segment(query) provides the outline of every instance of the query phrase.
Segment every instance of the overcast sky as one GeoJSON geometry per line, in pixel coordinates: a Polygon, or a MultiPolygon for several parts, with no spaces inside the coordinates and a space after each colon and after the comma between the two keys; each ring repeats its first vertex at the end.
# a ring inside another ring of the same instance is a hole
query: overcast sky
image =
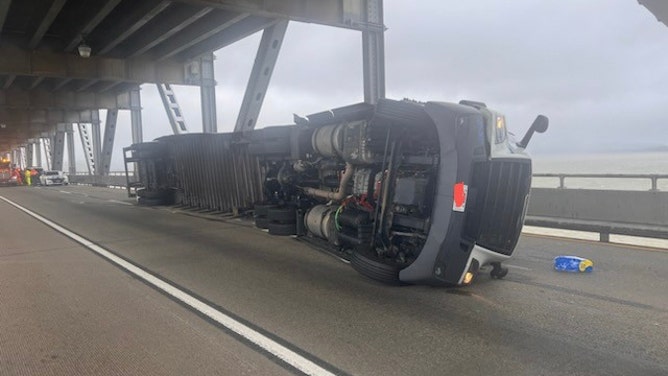
{"type": "MultiPolygon", "coordinates": [[[[668,145],[668,28],[635,0],[478,0],[460,1],[426,0],[413,1],[385,0],[387,98],[446,101],[479,100],[506,114],[510,129],[520,136],[538,113],[548,115],[551,124],[548,133],[535,137],[528,149],[535,154],[595,150],[614,150],[668,145]]],[[[257,127],[290,123],[294,112],[303,115],[363,100],[361,56],[361,34],[353,31],[293,22],[289,27],[257,127]]],[[[219,132],[233,129],[260,37],[260,33],[216,52],[217,108],[219,132]]],[[[143,85],[142,92],[144,134],[146,141],[172,132],[154,85],[143,85]]],[[[176,92],[190,131],[202,131],[198,88],[178,86],[176,92]]],[[[120,148],[130,144],[130,114],[123,110],[119,118],[113,169],[122,166],[120,148]]]]}

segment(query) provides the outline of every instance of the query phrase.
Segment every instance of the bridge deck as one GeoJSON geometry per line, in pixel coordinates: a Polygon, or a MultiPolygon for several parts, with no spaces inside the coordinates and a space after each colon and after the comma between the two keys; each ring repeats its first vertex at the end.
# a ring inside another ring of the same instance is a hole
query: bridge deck
{"type": "MultiPolygon", "coordinates": [[[[454,290],[421,286],[387,287],[366,279],[339,260],[288,238],[272,237],[239,220],[214,221],[200,216],[178,215],[173,209],[134,207],[121,190],[70,186],[66,187],[0,189],[0,196],[43,216],[200,297],[328,369],[356,374],[555,374],[656,375],[668,373],[668,251],[524,235],[504,281],[495,281],[484,275],[471,287],[454,290]],[[596,271],[590,274],[561,274],[551,270],[552,257],[566,252],[594,259],[596,271]]],[[[0,200],[0,348],[0,366],[5,374],[138,374],[274,374],[290,371],[279,367],[282,363],[187,309],[7,203],[0,200]]]]}

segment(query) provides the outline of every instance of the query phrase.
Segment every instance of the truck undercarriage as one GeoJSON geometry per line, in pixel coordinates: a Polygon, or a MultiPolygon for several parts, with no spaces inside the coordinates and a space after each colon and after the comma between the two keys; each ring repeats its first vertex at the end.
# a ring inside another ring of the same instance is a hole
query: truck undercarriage
{"type": "Polygon", "coordinates": [[[492,265],[492,276],[502,278],[506,271],[500,264],[511,256],[521,231],[531,179],[531,159],[523,152],[533,130],[544,131],[548,119],[537,121],[519,146],[509,141],[504,118],[477,102],[452,103],[381,100],[377,105],[357,104],[303,117],[295,116],[295,125],[269,127],[242,134],[209,135],[221,140],[198,138],[203,135],[165,136],[152,143],[139,144],[126,148],[126,163],[137,162],[139,181],[134,184],[141,203],[173,202],[186,205],[197,195],[217,195],[224,206],[235,200],[234,210],[254,210],[255,225],[274,235],[295,235],[317,246],[332,250],[350,259],[352,266],[362,274],[385,283],[414,283],[438,285],[464,285],[470,283],[483,266],[492,265]],[[192,184],[197,162],[212,166],[216,175],[225,177],[215,184],[192,184]]]}

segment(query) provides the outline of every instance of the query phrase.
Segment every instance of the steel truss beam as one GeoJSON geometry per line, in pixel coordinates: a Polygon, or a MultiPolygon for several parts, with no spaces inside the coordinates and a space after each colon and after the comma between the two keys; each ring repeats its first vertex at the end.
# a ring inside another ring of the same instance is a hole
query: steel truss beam
{"type": "Polygon", "coordinates": [[[154,26],[133,37],[132,46],[128,49],[133,52],[128,57],[135,57],[143,54],[180,32],[204,16],[214,10],[210,7],[201,9],[185,4],[173,4],[161,20],[160,24],[154,26]]]}
{"type": "Polygon", "coordinates": [[[178,103],[175,93],[169,84],[156,84],[157,88],[174,134],[187,133],[187,128],[181,108],[178,103]]]}
{"type": "Polygon", "coordinates": [[[205,16],[197,23],[189,27],[182,32],[173,36],[155,49],[155,53],[160,61],[170,58],[211,37],[218,33],[247,18],[249,14],[215,13],[210,13],[205,16]]]}
{"type": "Polygon", "coordinates": [[[255,60],[235,127],[234,132],[254,130],[271,77],[273,71],[279,55],[281,47],[287,28],[289,21],[283,20],[264,30],[262,38],[258,48],[255,60]]]}
{"type": "Polygon", "coordinates": [[[137,4],[131,13],[119,21],[114,29],[106,32],[110,37],[101,43],[98,54],[106,54],[137,31],[167,8],[173,2],[164,0],[150,0],[145,2],[141,2],[137,4]]]}
{"type": "Polygon", "coordinates": [[[117,121],[118,114],[118,110],[108,110],[106,115],[105,128],[102,144],[102,154],[99,165],[100,169],[98,175],[107,175],[109,174],[112,155],[117,121]]]}
{"type": "Polygon", "coordinates": [[[384,36],[383,17],[383,0],[365,0],[366,6],[364,15],[366,23],[372,25],[378,25],[382,27],[369,29],[362,32],[363,44],[363,65],[364,87],[364,94],[365,102],[373,104],[377,103],[378,99],[385,97],[385,75],[384,52],[384,36]]]}
{"type": "Polygon", "coordinates": [[[0,0],[0,32],[1,32],[4,26],[5,21],[11,4],[11,0],[0,0]]]}
{"type": "Polygon", "coordinates": [[[101,158],[101,126],[99,118],[99,110],[93,110],[91,112],[93,116],[91,123],[91,139],[93,147],[93,152],[94,164],[95,166],[94,171],[95,175],[101,175],[101,168],[100,164],[101,158]]]}
{"type": "Polygon", "coordinates": [[[201,82],[200,84],[201,100],[202,122],[202,131],[205,133],[217,133],[217,123],[216,106],[215,91],[214,62],[214,56],[212,52],[203,56],[199,59],[200,65],[201,82]]]}
{"type": "Polygon", "coordinates": [[[42,19],[39,25],[30,40],[28,45],[29,49],[33,49],[37,47],[39,43],[52,24],[56,17],[60,12],[67,0],[53,0],[52,4],[46,14],[42,19]]]}
{"type": "Polygon", "coordinates": [[[129,92],[131,113],[131,123],[132,143],[139,143],[143,142],[143,132],[141,112],[141,101],[140,88],[136,87],[129,92]]]}
{"type": "Polygon", "coordinates": [[[30,167],[34,166],[33,162],[34,158],[34,143],[29,141],[27,145],[26,146],[26,166],[24,167],[30,167]]]}
{"type": "Polygon", "coordinates": [[[83,149],[89,175],[93,175],[95,169],[95,165],[94,154],[91,139],[87,127],[86,123],[78,123],[78,133],[79,133],[83,149]]]}
{"type": "Polygon", "coordinates": [[[91,17],[85,20],[86,23],[73,35],[71,41],[66,45],[65,51],[72,52],[82,41],[84,36],[89,35],[122,0],[106,0],[100,9],[91,17]]]}
{"type": "Polygon", "coordinates": [[[292,20],[358,30],[363,30],[373,26],[368,24],[364,16],[364,0],[250,0],[240,1],[218,0],[181,0],[185,2],[200,5],[204,5],[235,12],[247,12],[256,16],[292,20]]]}
{"type": "Polygon", "coordinates": [[[71,122],[67,126],[66,136],[67,140],[68,161],[69,169],[69,175],[76,175],[76,159],[75,155],[74,136],[73,127],[71,122]]]}
{"type": "Polygon", "coordinates": [[[42,142],[41,137],[34,139],[35,146],[34,151],[35,154],[33,163],[34,162],[33,166],[40,167],[42,166],[42,142]]]}
{"type": "Polygon", "coordinates": [[[64,151],[66,128],[66,124],[58,124],[55,135],[54,134],[52,145],[51,143],[52,159],[51,157],[52,162],[51,169],[59,171],[63,170],[64,151]]]}

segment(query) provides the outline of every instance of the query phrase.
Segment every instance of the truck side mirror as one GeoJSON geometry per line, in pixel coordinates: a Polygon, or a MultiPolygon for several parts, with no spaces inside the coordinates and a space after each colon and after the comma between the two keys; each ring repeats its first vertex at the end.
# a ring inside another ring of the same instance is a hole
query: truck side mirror
{"type": "Polygon", "coordinates": [[[522,139],[517,145],[518,147],[522,148],[526,148],[528,144],[534,133],[534,132],[543,133],[548,129],[549,120],[546,116],[542,115],[538,115],[522,139]]]}

